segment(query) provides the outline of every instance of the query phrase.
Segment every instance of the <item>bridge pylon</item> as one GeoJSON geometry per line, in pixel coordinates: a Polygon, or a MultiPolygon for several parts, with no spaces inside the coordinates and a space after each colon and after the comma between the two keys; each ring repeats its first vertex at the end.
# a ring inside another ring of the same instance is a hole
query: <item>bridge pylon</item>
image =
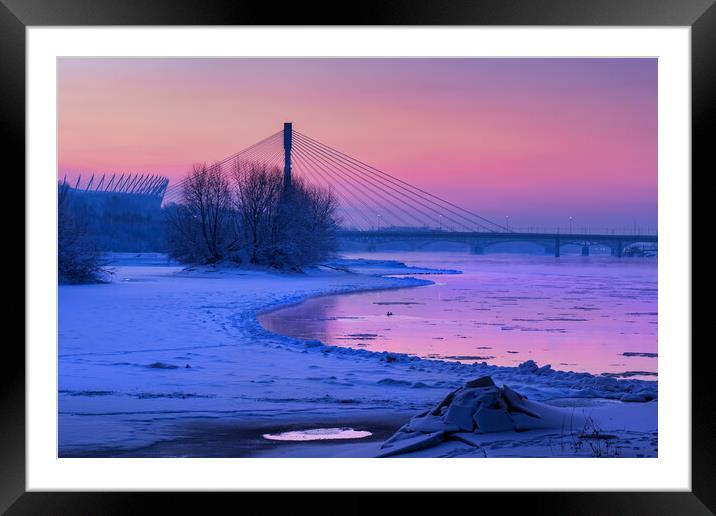
{"type": "Polygon", "coordinates": [[[283,144],[284,148],[284,192],[288,193],[291,188],[291,165],[292,143],[293,134],[292,133],[292,122],[284,122],[283,138],[284,142],[283,144]]]}

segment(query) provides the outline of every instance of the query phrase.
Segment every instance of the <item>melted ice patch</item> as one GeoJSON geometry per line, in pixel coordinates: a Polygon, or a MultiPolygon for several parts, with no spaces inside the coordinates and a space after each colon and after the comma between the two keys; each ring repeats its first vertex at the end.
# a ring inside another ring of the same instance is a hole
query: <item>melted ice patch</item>
{"type": "Polygon", "coordinates": [[[263,438],[270,440],[285,441],[305,441],[322,440],[345,439],[356,439],[363,438],[373,435],[368,431],[355,430],[351,428],[318,428],[316,429],[311,429],[292,431],[275,434],[263,434],[263,438]]]}

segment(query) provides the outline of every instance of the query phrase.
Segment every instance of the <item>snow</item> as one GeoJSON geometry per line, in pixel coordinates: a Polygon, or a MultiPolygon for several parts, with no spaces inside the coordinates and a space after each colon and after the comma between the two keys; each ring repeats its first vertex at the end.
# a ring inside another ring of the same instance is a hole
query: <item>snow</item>
{"type": "MultiPolygon", "coordinates": [[[[429,284],[426,280],[402,275],[421,273],[394,262],[338,261],[297,274],[205,266],[188,271],[166,261],[166,256],[112,255],[115,270],[111,284],[59,286],[59,454],[67,456],[378,456],[381,443],[417,414],[426,411],[463,383],[489,374],[498,386],[505,384],[533,402],[541,402],[586,411],[606,429],[615,431],[631,444],[621,452],[625,456],[656,455],[656,400],[657,383],[564,372],[530,363],[515,368],[420,359],[409,355],[328,346],[316,341],[301,341],[267,332],[256,319],[259,312],[298,302],[310,296],[366,290],[408,287],[429,284]],[[315,428],[350,428],[373,435],[355,442],[280,444],[263,439],[262,435],[315,428]]],[[[588,446],[564,445],[555,453],[558,438],[553,429],[536,429],[495,438],[496,434],[485,434],[479,448],[463,442],[413,451],[416,456],[584,455],[588,446]]]]}

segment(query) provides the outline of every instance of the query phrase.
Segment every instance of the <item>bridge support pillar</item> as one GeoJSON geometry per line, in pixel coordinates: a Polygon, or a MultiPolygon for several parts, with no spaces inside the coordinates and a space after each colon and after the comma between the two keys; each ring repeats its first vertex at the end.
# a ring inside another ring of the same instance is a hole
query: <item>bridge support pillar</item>
{"type": "Polygon", "coordinates": [[[560,239],[558,238],[555,239],[554,256],[556,257],[560,257],[560,239]]]}
{"type": "Polygon", "coordinates": [[[581,255],[584,256],[589,256],[589,246],[585,245],[583,245],[581,251],[581,255]]]}
{"type": "Polygon", "coordinates": [[[376,245],[373,243],[369,243],[367,247],[367,251],[370,252],[376,252],[376,245]]]}
{"type": "Polygon", "coordinates": [[[612,256],[621,257],[623,256],[623,244],[621,240],[618,240],[615,247],[612,247],[611,254],[612,256]]]}
{"type": "Polygon", "coordinates": [[[480,255],[484,254],[485,250],[483,245],[477,244],[472,244],[470,250],[471,254],[480,255]]]}

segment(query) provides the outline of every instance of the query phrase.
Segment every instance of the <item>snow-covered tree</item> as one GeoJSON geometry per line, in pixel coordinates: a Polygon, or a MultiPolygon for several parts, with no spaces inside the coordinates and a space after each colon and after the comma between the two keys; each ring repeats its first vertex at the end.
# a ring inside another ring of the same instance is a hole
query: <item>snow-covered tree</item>
{"type": "Polygon", "coordinates": [[[76,202],[67,183],[62,182],[58,187],[58,279],[60,283],[90,283],[104,281],[109,271],[105,269],[102,254],[92,233],[87,223],[87,215],[81,204],[76,202]]]}
{"type": "Polygon", "coordinates": [[[177,260],[183,261],[215,263],[224,258],[228,242],[231,214],[231,194],[228,180],[223,176],[221,169],[218,165],[210,166],[196,164],[184,183],[183,195],[184,201],[169,217],[170,232],[168,240],[169,254],[177,260]]]}
{"type": "Polygon", "coordinates": [[[278,168],[259,163],[237,163],[226,180],[219,168],[195,167],[186,182],[183,204],[174,208],[174,212],[170,217],[169,250],[173,258],[186,263],[214,262],[224,259],[283,268],[297,269],[321,260],[335,248],[334,232],[337,226],[335,215],[337,204],[334,194],[330,191],[306,184],[299,178],[295,178],[289,191],[284,190],[283,175],[278,168]]]}
{"type": "Polygon", "coordinates": [[[247,254],[251,263],[261,263],[263,257],[274,240],[274,228],[278,212],[278,207],[282,192],[282,174],[278,168],[265,166],[260,163],[237,163],[233,172],[233,178],[235,193],[235,203],[236,215],[235,220],[236,242],[236,249],[247,254]]]}

